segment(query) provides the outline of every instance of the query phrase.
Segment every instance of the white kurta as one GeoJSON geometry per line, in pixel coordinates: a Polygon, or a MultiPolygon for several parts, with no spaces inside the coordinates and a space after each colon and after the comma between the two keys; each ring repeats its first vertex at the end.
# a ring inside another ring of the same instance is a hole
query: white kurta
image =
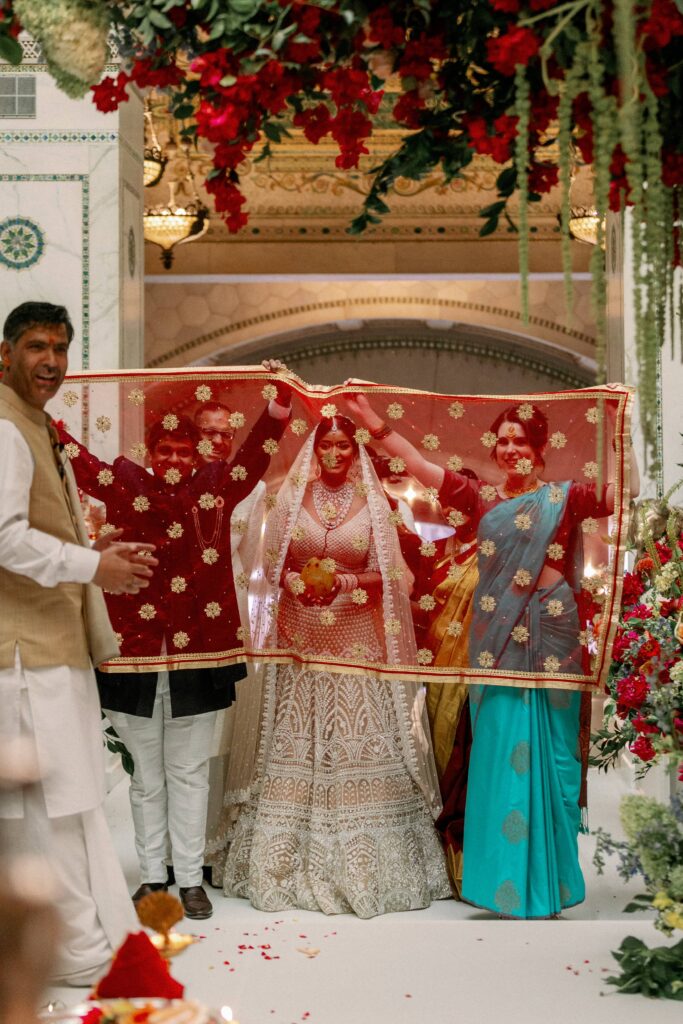
{"type": "MultiPolygon", "coordinates": [[[[89,986],[104,973],[112,954],[137,923],[119,863],[116,858],[102,808],[105,791],[101,717],[94,671],[59,665],[29,670],[22,665],[17,647],[14,668],[0,670],[0,741],[22,735],[32,742],[44,781],[26,794],[0,794],[0,817],[8,819],[4,831],[17,848],[46,854],[60,891],[57,900],[63,926],[55,982],[89,986]]],[[[0,564],[9,571],[29,576],[44,587],[53,587],[62,582],[91,582],[99,561],[98,553],[30,528],[28,520],[29,499],[34,470],[30,448],[15,425],[0,418],[0,564]]]]}

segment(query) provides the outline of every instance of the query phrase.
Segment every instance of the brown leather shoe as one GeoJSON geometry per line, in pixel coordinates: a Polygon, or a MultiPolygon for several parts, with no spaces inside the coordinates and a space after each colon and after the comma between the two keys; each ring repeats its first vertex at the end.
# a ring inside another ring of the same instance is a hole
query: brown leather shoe
{"type": "Polygon", "coordinates": [[[206,893],[201,885],[191,886],[191,887],[179,887],[179,895],[187,918],[196,919],[205,919],[211,917],[213,912],[213,907],[206,893]]]}
{"type": "Polygon", "coordinates": [[[132,896],[132,900],[135,904],[144,897],[153,892],[162,891],[167,891],[168,887],[166,883],[142,883],[132,896]]]}

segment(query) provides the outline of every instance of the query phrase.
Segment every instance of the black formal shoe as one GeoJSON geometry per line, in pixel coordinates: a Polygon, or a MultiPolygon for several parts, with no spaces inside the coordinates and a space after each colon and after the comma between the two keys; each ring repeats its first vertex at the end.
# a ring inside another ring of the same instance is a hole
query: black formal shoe
{"type": "Polygon", "coordinates": [[[206,893],[201,885],[187,887],[179,887],[179,895],[187,918],[196,919],[205,919],[211,917],[213,912],[213,907],[206,893]]]}
{"type": "Polygon", "coordinates": [[[144,897],[153,892],[162,891],[167,891],[168,887],[166,883],[142,883],[133,895],[132,900],[135,904],[144,897]]]}

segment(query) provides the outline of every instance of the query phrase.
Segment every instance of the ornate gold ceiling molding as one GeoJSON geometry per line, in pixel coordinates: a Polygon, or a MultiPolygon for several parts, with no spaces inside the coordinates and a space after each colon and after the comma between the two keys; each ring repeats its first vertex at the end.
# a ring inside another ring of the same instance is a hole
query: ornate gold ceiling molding
{"type": "MultiPolygon", "coordinates": [[[[438,307],[499,318],[513,322],[517,328],[516,335],[524,335],[524,327],[532,326],[546,333],[548,337],[539,339],[561,343],[561,339],[570,339],[592,350],[595,344],[594,337],[548,319],[531,315],[527,325],[523,321],[519,311],[482,303],[432,297],[406,296],[363,296],[323,301],[282,308],[240,320],[187,341],[149,360],[147,364],[149,368],[161,367],[173,360],[187,355],[212,342],[223,340],[227,342],[241,332],[267,324],[282,323],[285,330],[287,319],[336,311],[337,315],[326,319],[348,318],[348,307],[356,307],[358,316],[362,316],[360,309],[365,308],[395,307],[398,312],[412,308],[438,307]]],[[[414,313],[413,318],[419,318],[420,313],[414,313]]]]}

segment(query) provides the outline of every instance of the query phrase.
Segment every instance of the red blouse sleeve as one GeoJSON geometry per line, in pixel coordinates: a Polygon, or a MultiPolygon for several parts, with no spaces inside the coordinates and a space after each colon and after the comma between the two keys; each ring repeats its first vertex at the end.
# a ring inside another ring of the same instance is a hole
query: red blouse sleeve
{"type": "Polygon", "coordinates": [[[479,502],[479,492],[478,481],[467,476],[445,468],[443,482],[439,492],[439,500],[442,507],[450,507],[458,509],[469,517],[476,516],[479,502]]]}
{"type": "Polygon", "coordinates": [[[602,518],[611,514],[607,506],[605,497],[607,485],[603,485],[600,497],[597,496],[596,485],[571,482],[567,504],[566,514],[572,523],[577,523],[589,517],[602,518]]]}

